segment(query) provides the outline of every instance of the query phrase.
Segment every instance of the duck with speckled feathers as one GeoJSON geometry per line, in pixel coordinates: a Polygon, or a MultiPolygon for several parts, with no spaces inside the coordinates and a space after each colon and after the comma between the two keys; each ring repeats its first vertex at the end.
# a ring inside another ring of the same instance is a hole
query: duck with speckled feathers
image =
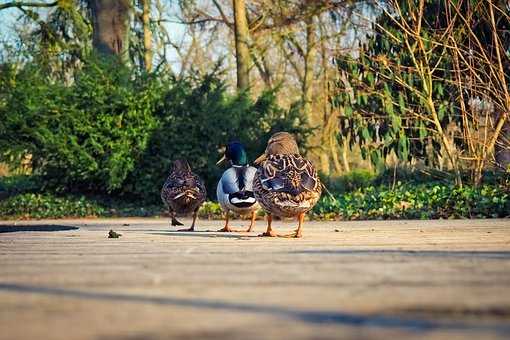
{"type": "Polygon", "coordinates": [[[286,132],[279,132],[272,135],[269,140],[264,154],[257,158],[254,163],[259,166],[254,178],[253,186],[255,197],[267,214],[267,231],[260,236],[279,237],[294,237],[298,238],[302,236],[302,230],[305,214],[312,209],[319,199],[322,191],[322,186],[316,170],[310,161],[301,156],[294,136],[286,132]],[[283,217],[297,217],[298,227],[293,233],[281,235],[274,232],[272,228],[272,215],[283,217]]]}
{"type": "Polygon", "coordinates": [[[217,186],[217,199],[225,215],[225,226],[218,231],[223,232],[242,231],[251,232],[253,228],[257,211],[260,207],[256,201],[253,190],[253,180],[257,169],[249,165],[246,152],[244,146],[238,141],[232,141],[227,144],[224,156],[219,160],[217,164],[228,161],[230,166],[223,174],[217,186]],[[232,229],[229,225],[229,212],[234,212],[243,215],[251,214],[251,221],[247,230],[240,230],[232,229]]]}
{"type": "Polygon", "coordinates": [[[206,198],[206,189],[204,183],[197,175],[193,173],[187,161],[185,160],[177,160],[173,163],[171,171],[161,190],[161,199],[168,208],[171,218],[171,226],[184,225],[176,219],[176,215],[180,215],[193,214],[193,220],[190,228],[177,230],[180,231],[195,231],[195,226],[198,210],[206,198]]]}

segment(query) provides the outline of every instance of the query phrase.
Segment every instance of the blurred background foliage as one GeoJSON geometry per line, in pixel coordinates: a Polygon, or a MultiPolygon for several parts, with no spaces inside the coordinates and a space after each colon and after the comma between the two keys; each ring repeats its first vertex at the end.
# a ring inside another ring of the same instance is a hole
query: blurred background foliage
{"type": "MultiPolygon", "coordinates": [[[[234,137],[245,143],[250,160],[261,154],[271,133],[286,130],[296,135],[302,151],[315,163],[328,190],[311,216],[315,218],[427,218],[508,216],[510,133],[510,7],[503,2],[461,0],[383,1],[251,1],[233,0],[246,11],[247,27],[241,26],[229,0],[208,1],[120,0],[105,13],[88,0],[27,2],[8,1],[0,5],[0,18],[14,17],[11,28],[0,28],[0,217],[52,217],[75,216],[156,215],[162,212],[158,193],[173,160],[184,157],[206,182],[209,199],[214,200],[216,183],[223,169],[215,165],[226,143],[234,137]],[[112,28],[112,22],[126,24],[112,28]],[[236,42],[236,34],[244,39],[236,42]]],[[[217,217],[219,207],[211,202],[202,209],[202,216],[217,217]]]]}

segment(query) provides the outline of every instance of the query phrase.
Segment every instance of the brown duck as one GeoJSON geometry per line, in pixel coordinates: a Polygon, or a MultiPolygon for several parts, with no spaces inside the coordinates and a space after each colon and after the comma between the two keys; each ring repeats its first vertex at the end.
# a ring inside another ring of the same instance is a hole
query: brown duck
{"type": "Polygon", "coordinates": [[[255,197],[267,214],[267,231],[260,236],[302,237],[302,224],[306,213],[312,209],[319,199],[322,191],[322,185],[315,169],[311,162],[301,156],[296,142],[293,136],[285,131],[273,134],[268,142],[265,152],[254,163],[259,165],[254,179],[253,186],[255,197]],[[282,235],[275,233],[272,229],[272,215],[283,217],[297,217],[298,227],[293,233],[282,235]]]}
{"type": "Polygon", "coordinates": [[[171,226],[184,225],[176,219],[176,215],[184,215],[192,213],[193,217],[192,226],[188,229],[181,229],[177,231],[194,231],[195,223],[198,210],[206,198],[206,190],[203,181],[196,175],[192,171],[187,161],[183,160],[176,160],[173,164],[170,174],[165,182],[161,191],[161,197],[163,202],[167,205],[171,218],[171,226]]]}

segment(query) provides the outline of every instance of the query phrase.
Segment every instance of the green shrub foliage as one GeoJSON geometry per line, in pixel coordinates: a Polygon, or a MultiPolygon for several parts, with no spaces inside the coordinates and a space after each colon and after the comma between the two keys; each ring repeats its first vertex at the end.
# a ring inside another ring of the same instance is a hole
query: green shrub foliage
{"type": "Polygon", "coordinates": [[[297,110],[284,111],[275,105],[275,94],[267,91],[254,101],[244,96],[232,96],[227,94],[224,83],[213,74],[201,79],[189,79],[178,83],[168,91],[156,114],[157,126],[137,169],[133,172],[126,185],[126,191],[146,198],[159,199],[160,184],[164,182],[173,160],[180,158],[187,159],[195,171],[206,181],[209,197],[215,198],[215,186],[224,168],[215,164],[222,155],[222,149],[230,139],[238,139],[245,144],[249,158],[252,160],[264,151],[268,139],[273,132],[284,130],[295,133],[303,141],[309,130],[297,110]]]}
{"type": "Polygon", "coordinates": [[[95,202],[82,197],[56,197],[50,194],[41,194],[27,193],[10,197],[0,202],[0,218],[52,218],[75,217],[86,217],[99,216],[105,214],[106,210],[101,206],[95,202]]]}
{"type": "Polygon", "coordinates": [[[325,176],[321,173],[321,181],[329,191],[336,193],[340,193],[352,191],[361,188],[366,187],[372,184],[378,177],[372,172],[368,170],[361,169],[357,169],[346,173],[341,176],[333,177],[335,176],[325,176]]]}
{"type": "MultiPolygon", "coordinates": [[[[371,219],[422,219],[453,218],[493,218],[510,216],[510,193],[507,186],[494,184],[481,186],[477,188],[466,186],[462,188],[446,184],[403,184],[398,182],[393,190],[387,186],[368,186],[340,194],[335,194],[334,198],[325,194],[314,208],[311,217],[321,219],[362,220],[371,219]]],[[[165,211],[161,204],[151,205],[142,205],[136,201],[129,202],[118,200],[95,199],[79,196],[30,193],[19,193],[0,201],[0,218],[6,219],[17,218],[56,218],[101,216],[108,217],[131,216],[159,216],[165,211]]],[[[218,203],[209,201],[202,205],[199,213],[200,219],[221,219],[222,213],[218,203]]]]}
{"type": "Polygon", "coordinates": [[[399,181],[393,189],[383,186],[370,186],[336,196],[337,197],[324,196],[314,208],[313,213],[320,218],[337,218],[347,220],[382,219],[419,219],[460,218],[505,217],[510,216],[510,193],[507,186],[501,185],[484,185],[478,188],[469,186],[459,187],[452,185],[432,183],[426,184],[403,184],[399,181]]]}
{"type": "Polygon", "coordinates": [[[252,159],[263,151],[269,135],[275,131],[284,130],[295,133],[302,142],[310,131],[297,108],[285,112],[275,104],[275,93],[268,91],[255,100],[246,97],[229,94],[217,70],[203,77],[196,76],[179,80],[165,74],[144,75],[136,74],[112,60],[91,59],[66,83],[51,81],[38,66],[29,64],[20,70],[5,64],[0,75],[0,155],[2,161],[14,164],[27,154],[32,156],[34,173],[40,175],[46,189],[69,192],[84,192],[97,194],[112,193],[135,197],[146,202],[159,202],[159,191],[167,175],[172,161],[178,158],[186,158],[198,174],[206,180],[210,195],[214,197],[214,185],[223,170],[215,165],[220,156],[221,147],[231,139],[238,139],[246,144],[248,153],[252,159]]]}
{"type": "Polygon", "coordinates": [[[156,120],[152,115],[152,111],[159,99],[158,83],[149,81],[132,81],[128,70],[113,62],[97,61],[84,67],[76,76],[74,83],[69,86],[59,83],[51,83],[34,67],[28,66],[10,78],[11,84],[2,84],[4,106],[0,109],[0,115],[3,122],[0,145],[5,160],[12,162],[24,154],[32,154],[34,170],[44,178],[47,186],[62,190],[110,192],[121,187],[124,180],[134,168],[137,160],[147,145],[151,131],[156,127],[156,120]]]}

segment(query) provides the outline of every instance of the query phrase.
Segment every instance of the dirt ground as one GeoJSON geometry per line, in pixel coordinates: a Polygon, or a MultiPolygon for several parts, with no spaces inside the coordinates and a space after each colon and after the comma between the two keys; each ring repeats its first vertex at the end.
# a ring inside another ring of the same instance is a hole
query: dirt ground
{"type": "MultiPolygon", "coordinates": [[[[96,219],[92,220],[51,220],[22,222],[0,221],[0,339],[327,339],[510,339],[510,220],[375,221],[369,222],[306,222],[303,239],[261,238],[256,235],[264,230],[264,221],[257,221],[255,234],[206,232],[221,228],[221,221],[198,221],[199,232],[175,232],[166,219],[96,219]],[[110,228],[121,234],[119,239],[106,238],[110,228]]],[[[294,226],[292,222],[275,221],[276,231],[288,231],[294,226]]],[[[247,221],[234,221],[233,226],[246,225],[247,221]]]]}

